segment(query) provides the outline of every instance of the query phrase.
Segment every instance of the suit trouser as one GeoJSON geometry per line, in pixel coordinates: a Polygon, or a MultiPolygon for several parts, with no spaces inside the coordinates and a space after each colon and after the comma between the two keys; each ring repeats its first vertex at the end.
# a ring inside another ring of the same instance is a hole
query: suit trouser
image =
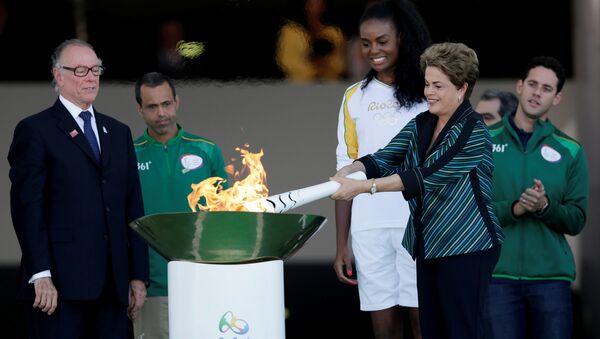
{"type": "Polygon", "coordinates": [[[498,246],[492,249],[454,256],[425,260],[418,260],[417,265],[417,281],[421,330],[423,339],[481,339],[485,336],[484,312],[485,302],[492,272],[499,257],[500,247],[498,246]]]}
{"type": "Polygon", "coordinates": [[[86,339],[91,338],[104,339],[108,338],[115,339],[128,339],[128,327],[127,306],[120,302],[115,289],[112,274],[107,274],[104,290],[99,298],[94,300],[62,300],[58,290],[58,306],[52,315],[41,312],[39,308],[32,308],[33,301],[29,301],[24,305],[28,327],[28,339],[86,339]]]}

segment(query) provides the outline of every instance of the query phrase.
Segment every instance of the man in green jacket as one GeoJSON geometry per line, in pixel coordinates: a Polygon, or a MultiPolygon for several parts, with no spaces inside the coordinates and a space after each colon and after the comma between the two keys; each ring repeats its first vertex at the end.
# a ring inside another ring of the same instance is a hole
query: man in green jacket
{"type": "Polygon", "coordinates": [[[581,232],[585,224],[588,198],[588,174],[584,150],[579,143],[556,128],[547,118],[548,110],[560,102],[565,78],[565,71],[556,59],[549,57],[535,57],[530,62],[523,77],[517,83],[516,90],[519,97],[519,105],[515,114],[506,116],[499,122],[490,126],[495,164],[493,179],[494,191],[494,208],[505,234],[500,258],[494,271],[488,299],[488,316],[491,334],[497,339],[521,339],[529,332],[534,338],[555,339],[571,338],[572,328],[572,309],[570,285],[575,280],[575,265],[573,255],[564,234],[575,235],[581,232]]]}
{"type": "MultiPolygon", "coordinates": [[[[170,212],[191,212],[187,199],[192,184],[214,176],[227,179],[222,154],[218,146],[210,140],[185,132],[177,123],[177,111],[179,107],[179,100],[172,80],[161,73],[147,73],[135,83],[135,93],[139,113],[147,126],[145,133],[134,141],[146,215],[150,214],[170,212]]],[[[134,323],[134,338],[153,338],[168,339],[167,260],[151,248],[149,252],[150,274],[150,283],[147,302],[134,323]]]]}

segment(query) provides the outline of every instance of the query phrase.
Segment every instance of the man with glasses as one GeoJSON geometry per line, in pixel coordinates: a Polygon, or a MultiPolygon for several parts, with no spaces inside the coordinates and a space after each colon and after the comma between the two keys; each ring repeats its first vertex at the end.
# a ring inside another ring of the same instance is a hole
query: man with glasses
{"type": "Polygon", "coordinates": [[[18,297],[24,304],[28,324],[29,338],[127,338],[128,332],[127,312],[133,317],[144,303],[148,278],[148,260],[147,247],[126,224],[143,215],[143,206],[134,150],[130,130],[127,126],[99,112],[92,105],[98,93],[100,76],[105,70],[90,44],[80,40],[67,40],[57,47],[52,57],[53,82],[59,97],[52,107],[22,120],[15,129],[8,157],[10,167],[12,220],[22,251],[18,297]]]}

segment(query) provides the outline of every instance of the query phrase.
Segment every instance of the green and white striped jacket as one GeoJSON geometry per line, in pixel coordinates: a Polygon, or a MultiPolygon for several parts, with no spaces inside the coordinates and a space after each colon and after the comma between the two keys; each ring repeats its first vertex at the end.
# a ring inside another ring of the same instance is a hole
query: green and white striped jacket
{"type": "Polygon", "coordinates": [[[365,165],[367,178],[375,178],[398,174],[402,179],[404,186],[404,198],[408,201],[411,214],[402,244],[414,258],[422,260],[464,254],[489,249],[499,245],[503,239],[503,233],[492,207],[492,174],[494,166],[492,155],[491,137],[479,114],[474,111],[468,101],[462,104],[453,115],[435,141],[429,152],[427,151],[432,139],[437,120],[437,116],[427,111],[420,114],[407,124],[404,129],[391,140],[389,144],[375,153],[358,159],[365,165]]]}

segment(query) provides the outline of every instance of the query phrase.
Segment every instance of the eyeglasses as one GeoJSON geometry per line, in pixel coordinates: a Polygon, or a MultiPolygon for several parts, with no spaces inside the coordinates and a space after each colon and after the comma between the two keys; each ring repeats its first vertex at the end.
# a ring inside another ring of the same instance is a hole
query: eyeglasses
{"type": "Polygon", "coordinates": [[[78,77],[85,77],[91,71],[94,76],[99,76],[103,74],[105,70],[105,66],[98,65],[90,67],[85,66],[69,67],[61,65],[58,65],[59,68],[71,71],[73,71],[74,75],[78,77]]]}

